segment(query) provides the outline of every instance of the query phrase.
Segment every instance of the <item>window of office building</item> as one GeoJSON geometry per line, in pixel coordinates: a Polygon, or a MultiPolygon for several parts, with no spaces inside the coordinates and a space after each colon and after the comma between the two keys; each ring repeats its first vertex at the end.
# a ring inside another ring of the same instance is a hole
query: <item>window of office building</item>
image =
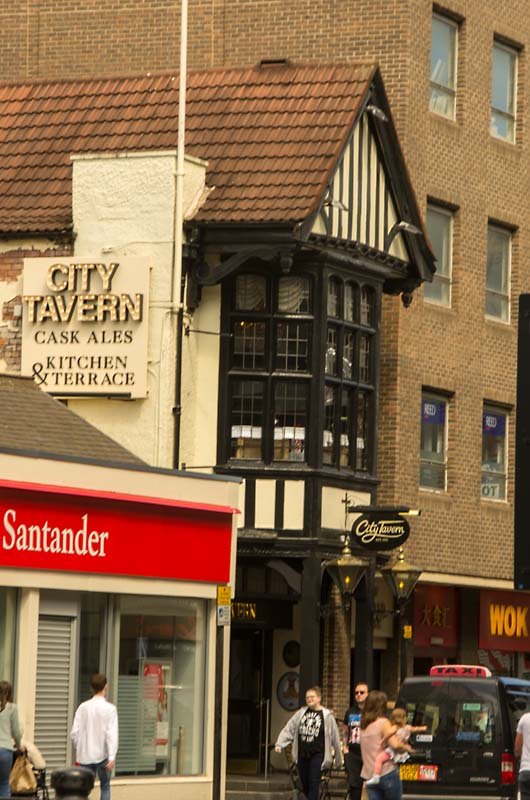
{"type": "Polygon", "coordinates": [[[434,13],[432,20],[431,54],[430,67],[430,110],[443,116],[454,119],[455,115],[456,85],[457,23],[447,18],[434,13]]]}
{"type": "Polygon", "coordinates": [[[428,236],[434,251],[436,262],[436,269],[432,283],[426,282],[424,286],[424,295],[427,300],[448,306],[451,304],[452,242],[452,231],[453,217],[452,213],[433,204],[428,204],[426,219],[428,236]]]}
{"type": "Polygon", "coordinates": [[[486,297],[486,316],[509,322],[510,259],[511,255],[511,235],[509,231],[489,224],[488,229],[487,252],[486,297]]]}
{"type": "Polygon", "coordinates": [[[116,766],[116,775],[195,775],[204,773],[204,731],[206,648],[206,603],[197,599],[124,596],[117,597],[117,627],[118,655],[117,704],[120,728],[120,745],[116,766]]]}
{"type": "Polygon", "coordinates": [[[482,479],[481,483],[482,497],[487,499],[506,500],[506,451],[507,429],[507,413],[488,407],[484,407],[482,418],[482,479]]]}
{"type": "Polygon", "coordinates": [[[421,433],[420,456],[420,487],[441,491],[446,490],[447,454],[447,421],[448,403],[446,398],[431,394],[423,393],[421,407],[421,433]]]}
{"type": "Polygon", "coordinates": [[[495,41],[493,48],[492,63],[491,112],[490,132],[494,136],[512,143],[515,139],[516,87],[517,59],[516,51],[495,41]]]}

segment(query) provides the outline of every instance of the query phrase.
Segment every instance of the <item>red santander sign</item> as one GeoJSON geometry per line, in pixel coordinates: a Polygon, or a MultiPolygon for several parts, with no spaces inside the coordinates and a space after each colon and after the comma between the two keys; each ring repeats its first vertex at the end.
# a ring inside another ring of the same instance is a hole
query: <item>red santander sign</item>
{"type": "Polygon", "coordinates": [[[229,583],[233,508],[175,501],[159,498],[0,481],[0,567],[94,573],[219,583],[229,583]]]}

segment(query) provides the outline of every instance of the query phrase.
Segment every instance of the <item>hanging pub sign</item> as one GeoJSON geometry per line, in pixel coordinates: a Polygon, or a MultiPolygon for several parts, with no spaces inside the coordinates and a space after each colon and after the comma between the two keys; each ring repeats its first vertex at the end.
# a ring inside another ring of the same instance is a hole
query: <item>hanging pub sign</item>
{"type": "Polygon", "coordinates": [[[410,531],[409,523],[397,513],[387,512],[369,512],[358,517],[352,525],[352,542],[366,549],[377,551],[394,549],[402,545],[408,539],[410,531]]]}
{"type": "Polygon", "coordinates": [[[61,396],[117,396],[135,398],[147,395],[147,372],[149,265],[146,259],[128,258],[122,261],[95,262],[73,258],[30,258],[24,260],[22,308],[22,372],[32,376],[39,385],[51,394],[61,396]]]}

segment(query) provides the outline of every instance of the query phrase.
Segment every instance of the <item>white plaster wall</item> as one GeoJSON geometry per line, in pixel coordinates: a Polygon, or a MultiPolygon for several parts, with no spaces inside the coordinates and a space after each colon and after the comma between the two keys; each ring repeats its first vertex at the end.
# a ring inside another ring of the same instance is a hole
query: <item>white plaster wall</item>
{"type": "MultiPolygon", "coordinates": [[[[176,334],[176,313],[171,308],[171,277],[173,269],[176,151],[74,156],[73,161],[73,216],[76,239],[74,255],[83,259],[98,260],[117,260],[126,265],[128,256],[148,257],[151,267],[149,314],[148,398],[139,400],[88,399],[68,400],[72,409],[150,464],[171,468],[173,448],[176,334]]],[[[186,159],[184,189],[184,214],[196,207],[204,190],[205,163],[195,159],[186,159]]]]}
{"type": "Polygon", "coordinates": [[[189,466],[211,467],[216,463],[218,406],[220,338],[220,286],[204,287],[200,304],[186,324],[190,331],[183,341],[183,380],[182,403],[183,415],[181,429],[180,463],[184,462],[189,466]]]}

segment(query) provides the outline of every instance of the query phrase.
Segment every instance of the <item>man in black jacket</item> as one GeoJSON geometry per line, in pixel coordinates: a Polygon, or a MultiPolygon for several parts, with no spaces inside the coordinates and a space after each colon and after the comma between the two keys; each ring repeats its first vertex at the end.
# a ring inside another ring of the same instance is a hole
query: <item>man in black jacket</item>
{"type": "Polygon", "coordinates": [[[360,746],[361,715],[369,689],[366,683],[361,682],[355,685],[355,698],[354,703],[346,712],[343,723],[343,749],[345,764],[348,776],[349,800],[361,800],[363,781],[361,777],[362,761],[360,746]]]}

